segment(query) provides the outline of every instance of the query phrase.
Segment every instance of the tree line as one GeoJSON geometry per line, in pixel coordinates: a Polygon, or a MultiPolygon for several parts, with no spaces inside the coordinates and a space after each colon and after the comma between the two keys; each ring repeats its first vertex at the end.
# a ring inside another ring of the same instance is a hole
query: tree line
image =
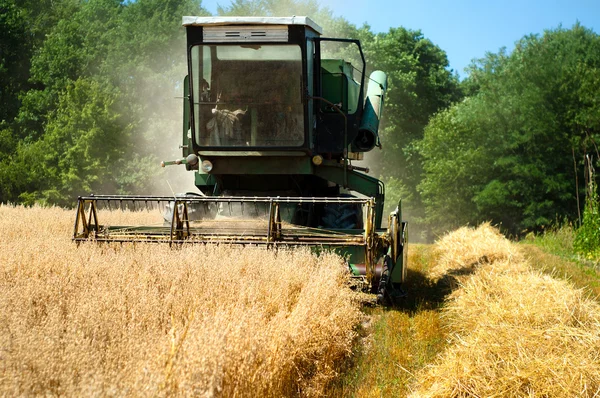
{"type": "MultiPolygon", "coordinates": [[[[389,85],[381,133],[383,148],[369,156],[377,174],[385,180],[389,207],[402,198],[405,212],[418,236],[427,237],[461,225],[491,220],[509,234],[538,231],[564,218],[578,223],[585,205],[585,157],[599,158],[596,142],[600,121],[600,40],[596,33],[579,25],[523,37],[510,54],[503,50],[473,62],[464,81],[451,69],[445,52],[419,31],[396,26],[383,33],[374,33],[368,25],[357,27],[314,0],[236,0],[217,9],[219,15],[308,15],[325,28],[325,36],[361,39],[369,70],[380,69],[388,73],[389,85]]],[[[182,127],[175,97],[180,97],[185,73],[185,47],[181,15],[209,15],[199,0],[0,0],[0,202],[72,205],[77,195],[91,193],[141,193],[151,191],[156,181],[158,159],[165,156],[165,141],[176,150],[182,127]]]]}
{"type": "Polygon", "coordinates": [[[570,29],[558,28],[545,31],[542,35],[527,35],[517,42],[514,50],[509,55],[504,51],[489,54],[472,65],[469,76],[462,84],[465,94],[464,99],[432,117],[418,146],[423,159],[424,175],[418,187],[426,208],[426,218],[433,228],[440,231],[457,225],[492,220],[509,233],[519,235],[529,231],[538,231],[557,222],[570,221],[580,224],[585,194],[585,160],[588,155],[598,160],[598,135],[600,131],[600,37],[591,30],[577,24],[570,29]]]}

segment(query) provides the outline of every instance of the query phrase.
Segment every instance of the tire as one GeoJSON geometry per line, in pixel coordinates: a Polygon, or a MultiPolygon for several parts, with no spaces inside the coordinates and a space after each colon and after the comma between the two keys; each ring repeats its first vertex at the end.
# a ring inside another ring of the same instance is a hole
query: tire
{"type": "MultiPolygon", "coordinates": [[[[321,220],[321,226],[325,228],[338,229],[363,229],[363,220],[362,207],[357,204],[348,204],[328,203],[323,208],[321,220]]],[[[343,197],[354,197],[350,195],[340,195],[343,197]]]]}
{"type": "Polygon", "coordinates": [[[388,284],[390,276],[391,266],[391,259],[389,255],[385,255],[383,260],[382,271],[377,290],[377,302],[381,305],[385,305],[389,304],[389,295],[387,291],[386,293],[386,288],[388,288],[388,284]]]}

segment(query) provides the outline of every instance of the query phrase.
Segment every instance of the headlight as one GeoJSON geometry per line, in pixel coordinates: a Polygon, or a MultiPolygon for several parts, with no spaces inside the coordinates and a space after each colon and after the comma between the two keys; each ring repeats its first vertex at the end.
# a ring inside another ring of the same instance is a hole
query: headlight
{"type": "Polygon", "coordinates": [[[201,164],[201,170],[205,172],[205,173],[209,173],[211,172],[213,168],[213,164],[208,160],[203,160],[201,164]]]}
{"type": "Polygon", "coordinates": [[[186,161],[189,166],[193,169],[194,168],[198,165],[198,160],[199,162],[198,156],[194,154],[190,154],[186,157],[186,161]]]}

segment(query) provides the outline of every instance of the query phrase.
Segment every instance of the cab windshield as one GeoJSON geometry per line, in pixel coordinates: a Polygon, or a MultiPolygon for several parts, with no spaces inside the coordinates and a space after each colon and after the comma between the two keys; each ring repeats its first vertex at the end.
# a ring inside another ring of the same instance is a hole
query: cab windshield
{"type": "Polygon", "coordinates": [[[301,147],[304,142],[304,116],[302,100],[302,63],[301,48],[296,45],[200,45],[192,47],[191,59],[192,67],[194,127],[195,141],[200,147],[301,147]]]}

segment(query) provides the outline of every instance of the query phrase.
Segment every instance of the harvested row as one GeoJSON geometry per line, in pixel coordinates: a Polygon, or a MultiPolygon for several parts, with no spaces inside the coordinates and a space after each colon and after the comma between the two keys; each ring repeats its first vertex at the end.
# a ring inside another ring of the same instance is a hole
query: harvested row
{"type": "Polygon", "coordinates": [[[222,396],[266,396],[319,395],[334,375],[336,364],[350,353],[359,317],[358,302],[347,286],[347,270],[340,258],[329,254],[317,257],[304,250],[279,252],[245,248],[197,246],[174,249],[153,244],[109,245],[82,244],[78,249],[70,240],[73,212],[54,208],[0,206],[0,395],[139,396],[173,395],[222,396]]]}
{"type": "Polygon", "coordinates": [[[452,280],[458,288],[449,297],[444,316],[451,332],[452,342],[436,363],[417,375],[418,382],[413,397],[495,396],[512,397],[530,396],[569,397],[577,396],[592,397],[600,396],[600,305],[566,282],[531,270],[517,248],[486,223],[476,229],[462,228],[444,237],[437,245],[440,260],[433,275],[438,278],[452,280]]]}

